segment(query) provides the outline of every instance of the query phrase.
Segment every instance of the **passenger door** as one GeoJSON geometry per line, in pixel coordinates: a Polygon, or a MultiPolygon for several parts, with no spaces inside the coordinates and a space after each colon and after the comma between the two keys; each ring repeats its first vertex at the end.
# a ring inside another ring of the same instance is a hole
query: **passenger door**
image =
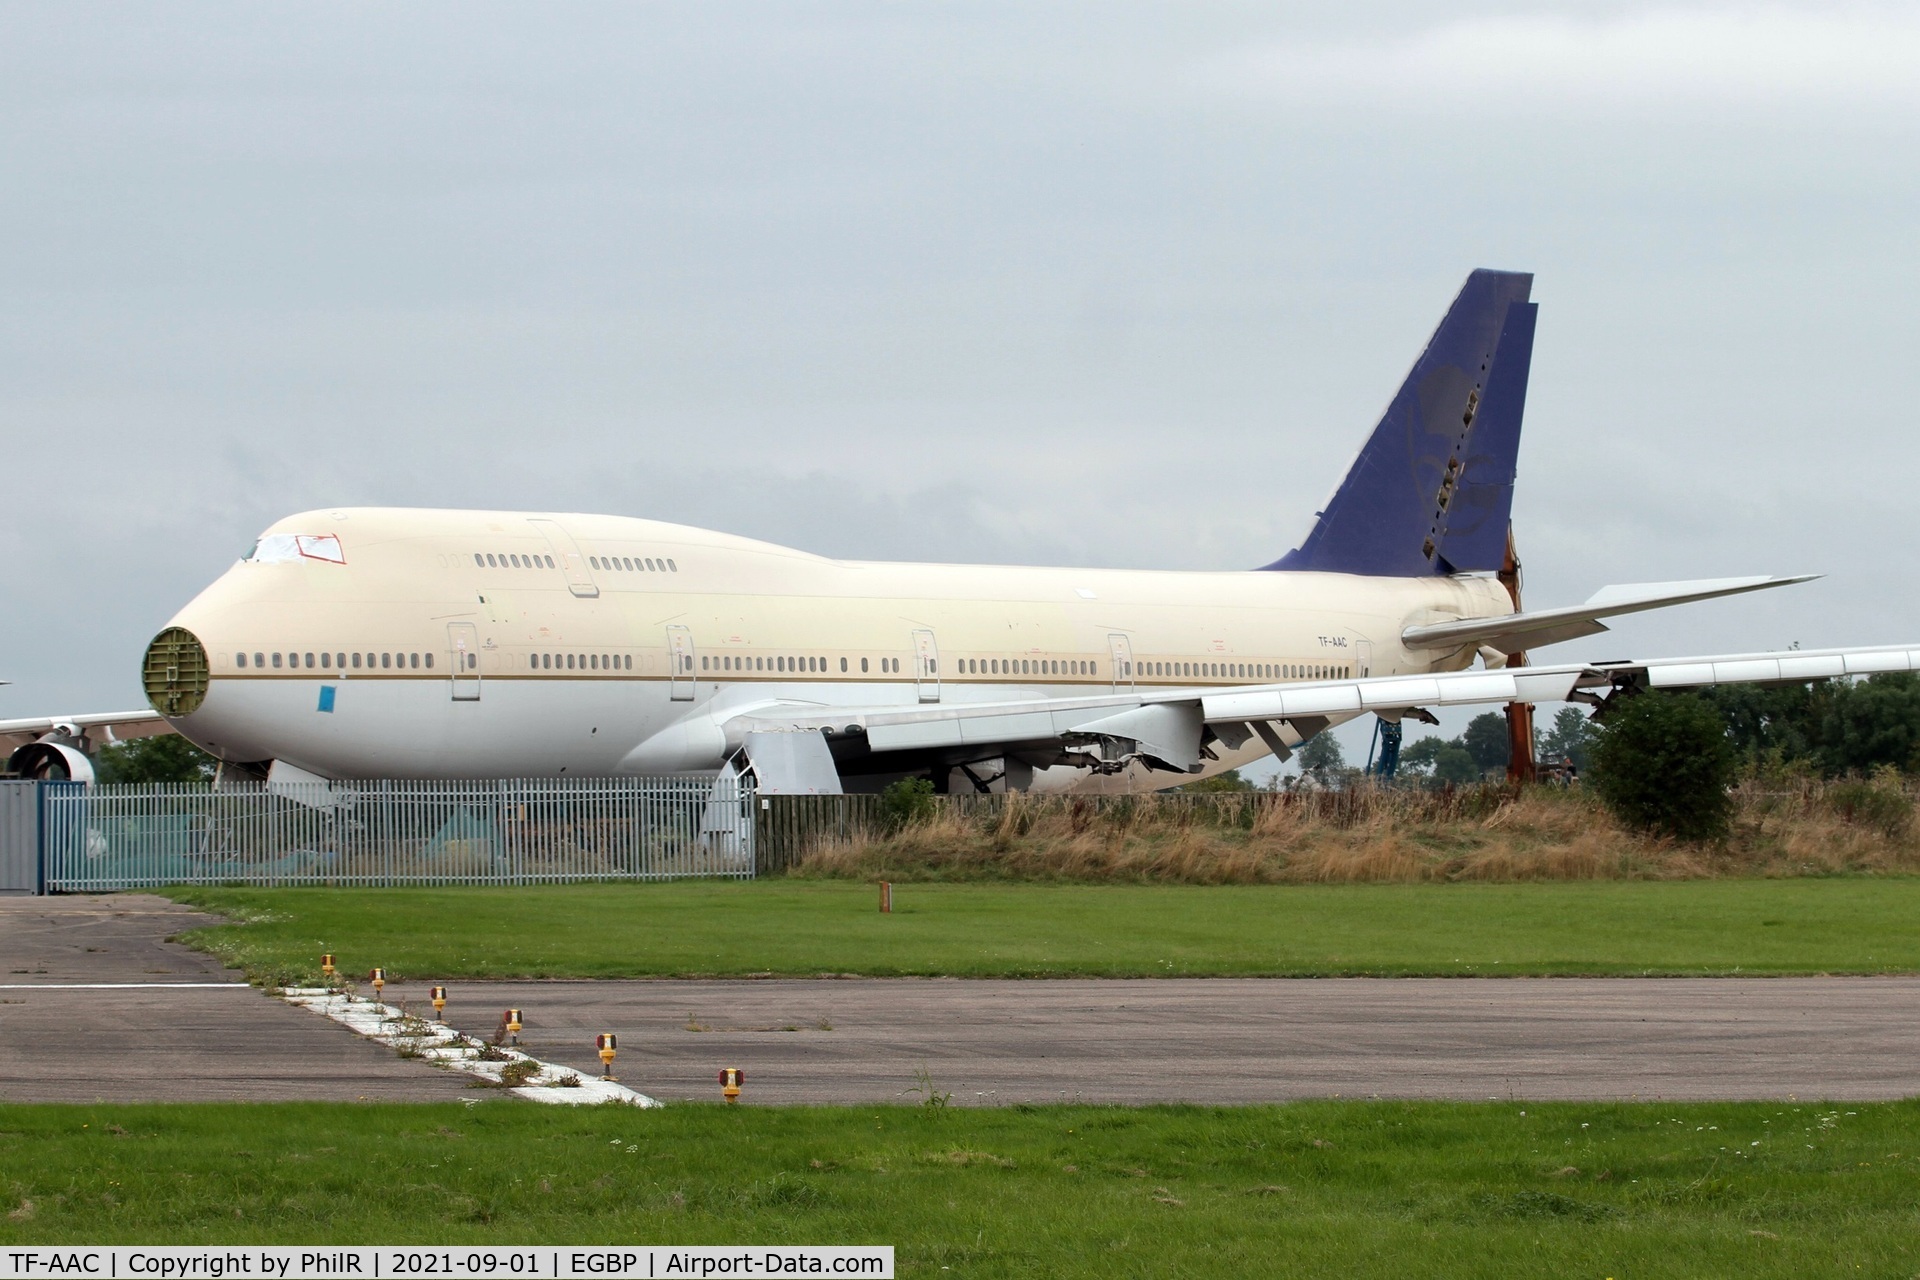
{"type": "Polygon", "coordinates": [[[481,674],[479,668],[479,638],[476,624],[469,622],[448,623],[448,629],[451,665],[451,696],[454,701],[479,701],[481,696],[481,674]]]}
{"type": "Polygon", "coordinates": [[[1133,684],[1133,666],[1128,635],[1113,632],[1109,637],[1110,660],[1112,668],[1112,688],[1117,692],[1131,688],[1133,684]]]}
{"type": "Polygon", "coordinates": [[[530,518],[528,523],[541,533],[563,572],[570,591],[575,597],[592,598],[599,596],[599,590],[590,570],[589,563],[572,538],[556,521],[544,518],[530,518]]]}
{"type": "Polygon", "coordinates": [[[912,632],[916,683],[919,701],[923,703],[939,702],[941,695],[937,645],[934,632],[929,629],[919,629],[912,632]]]}
{"type": "Polygon", "coordinates": [[[695,695],[694,646],[690,631],[686,626],[675,624],[667,627],[669,669],[670,673],[670,701],[692,701],[695,695]]]}

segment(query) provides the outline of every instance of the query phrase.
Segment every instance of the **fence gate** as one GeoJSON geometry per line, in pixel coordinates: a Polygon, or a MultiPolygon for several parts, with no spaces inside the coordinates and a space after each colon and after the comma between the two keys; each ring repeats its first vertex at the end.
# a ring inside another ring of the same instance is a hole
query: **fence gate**
{"type": "Polygon", "coordinates": [[[39,871],[39,784],[31,781],[0,781],[0,893],[37,893],[41,891],[39,871]]]}
{"type": "Polygon", "coordinates": [[[481,674],[479,668],[479,647],[477,626],[469,622],[455,622],[448,625],[451,666],[451,696],[454,701],[479,701],[481,696],[481,674]]]}

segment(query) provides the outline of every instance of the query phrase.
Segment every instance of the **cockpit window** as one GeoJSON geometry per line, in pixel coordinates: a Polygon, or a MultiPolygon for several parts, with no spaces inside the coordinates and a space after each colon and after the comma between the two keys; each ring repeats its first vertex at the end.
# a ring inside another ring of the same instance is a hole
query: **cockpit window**
{"type": "Polygon", "coordinates": [[[250,563],[278,563],[302,560],[312,560],[344,565],[346,560],[337,534],[319,535],[266,535],[258,539],[246,558],[250,563]]]}

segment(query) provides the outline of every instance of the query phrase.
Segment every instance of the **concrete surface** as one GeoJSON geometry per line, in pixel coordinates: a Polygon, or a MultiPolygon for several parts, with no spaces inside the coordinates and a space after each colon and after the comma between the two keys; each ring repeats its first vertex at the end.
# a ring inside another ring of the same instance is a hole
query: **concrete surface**
{"type": "Polygon", "coordinates": [[[465,1077],[406,1059],[331,1022],[265,995],[205,955],[166,941],[167,936],[217,920],[148,894],[0,898],[0,1102],[77,1101],[442,1100],[474,1096],[465,1077]]]}
{"type": "MultiPolygon", "coordinates": [[[[524,1009],[523,1046],[545,1060],[594,1071],[593,1036],[607,1030],[621,1037],[615,1072],[632,1086],[661,1099],[718,1098],[717,1071],[732,1065],[747,1070],[747,1100],[765,1103],[913,1101],[920,1069],[958,1105],[1060,1100],[1246,1102],[1312,1097],[1599,1099],[1892,1098],[1920,1092],[1920,977],[1774,979],[1308,979],[983,981],[941,979],[450,983],[449,1022],[471,1033],[490,1034],[507,1006],[524,1009]]],[[[388,1001],[427,1010],[424,987],[388,987],[388,1001]]]]}
{"type": "MultiPolygon", "coordinates": [[[[717,1099],[720,1067],[745,1068],[748,1102],[915,1102],[918,1071],[960,1105],[1064,1100],[1254,1102],[1306,1097],[1887,1099],[1920,1092],[1920,977],[1752,979],[1073,980],[1037,982],[909,979],[449,983],[449,1021],[484,1036],[510,1005],[526,1011],[522,1045],[541,1059],[597,1073],[596,1032],[620,1035],[616,1073],[631,1086],[661,1099],[717,1099]]],[[[0,898],[0,1101],[289,1100],[428,1100],[475,1096],[464,1077],[425,1066],[242,985],[210,958],[163,939],[212,919],[154,896],[0,898]]],[[[385,1001],[430,1015],[425,983],[388,985],[385,1001]]]]}

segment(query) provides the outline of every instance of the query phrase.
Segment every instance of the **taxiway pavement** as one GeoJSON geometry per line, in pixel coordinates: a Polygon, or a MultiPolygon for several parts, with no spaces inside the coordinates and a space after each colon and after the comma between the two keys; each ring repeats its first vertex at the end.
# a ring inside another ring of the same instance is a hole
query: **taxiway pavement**
{"type": "MultiPolygon", "coordinates": [[[[490,1036],[508,1006],[524,1010],[523,1046],[539,1058],[597,1074],[594,1035],[618,1034],[617,1076],[661,1099],[717,1099],[719,1068],[744,1068],[749,1103],[916,1103],[929,1085],[962,1106],[1056,1101],[1241,1103],[1327,1096],[1460,1099],[1878,1099],[1920,1094],[1920,977],[1754,979],[1202,979],[1005,981],[928,979],[534,982],[449,982],[449,1022],[467,1032],[490,1036]]],[[[210,958],[164,939],[213,919],[149,894],[0,899],[0,1101],[427,1100],[473,1097],[465,1077],[409,1059],[257,991],[210,958]]],[[[426,978],[388,985],[384,999],[430,1017],[426,978]]]]}
{"type": "MultiPolygon", "coordinates": [[[[1879,1099],[1920,1093],[1920,977],[1730,979],[1330,979],[964,980],[924,979],[450,983],[449,1021],[472,1034],[490,1034],[507,1006],[524,1010],[523,1046],[542,1059],[596,1072],[595,1034],[619,1035],[616,1074],[661,1099],[717,1098],[719,1068],[744,1068],[749,1100],[767,1103],[916,1102],[929,1081],[956,1104],[1043,1102],[1255,1102],[1331,1096],[1454,1099],[1879,1099]]],[[[424,988],[388,987],[388,1001],[425,1009],[424,988]]]]}
{"type": "Polygon", "coordinates": [[[218,920],[151,894],[0,897],[0,1102],[276,1101],[289,1100],[431,1101],[473,1096],[466,1077],[397,1057],[391,1050],[246,985],[243,976],[167,937],[218,920]]]}

